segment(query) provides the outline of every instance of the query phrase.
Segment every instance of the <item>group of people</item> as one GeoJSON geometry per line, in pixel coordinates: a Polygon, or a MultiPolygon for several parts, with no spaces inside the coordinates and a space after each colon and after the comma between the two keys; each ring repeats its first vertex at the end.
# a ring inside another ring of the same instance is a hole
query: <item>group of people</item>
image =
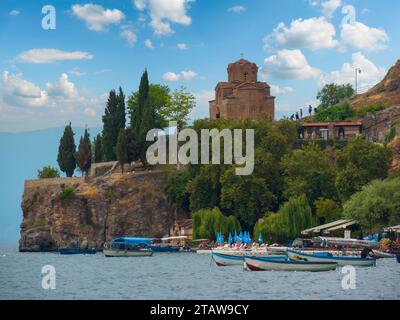
{"type": "MultiPolygon", "coordinates": [[[[307,110],[307,107],[300,107],[299,111],[298,111],[294,114],[291,115],[290,120],[292,121],[296,120],[297,121],[301,120],[306,114],[307,110]]],[[[308,115],[311,116],[314,110],[314,115],[317,111],[317,108],[313,108],[310,104],[308,107],[308,115]]]]}

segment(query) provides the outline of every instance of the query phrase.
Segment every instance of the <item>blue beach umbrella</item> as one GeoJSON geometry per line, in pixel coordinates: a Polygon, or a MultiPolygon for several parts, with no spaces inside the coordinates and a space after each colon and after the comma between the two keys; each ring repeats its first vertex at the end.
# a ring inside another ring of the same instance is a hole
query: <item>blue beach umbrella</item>
{"type": "Polygon", "coordinates": [[[234,237],[234,241],[235,243],[238,242],[238,236],[236,231],[235,229],[234,237]]]}
{"type": "Polygon", "coordinates": [[[233,239],[232,241],[232,236],[231,232],[229,232],[228,239],[228,243],[231,244],[232,244],[232,243],[233,239]]]}
{"type": "Polygon", "coordinates": [[[243,234],[242,230],[239,234],[238,238],[238,242],[243,242],[243,234]]]}
{"type": "Polygon", "coordinates": [[[258,243],[261,244],[264,242],[263,239],[262,234],[263,233],[259,232],[258,239],[258,243]]]}

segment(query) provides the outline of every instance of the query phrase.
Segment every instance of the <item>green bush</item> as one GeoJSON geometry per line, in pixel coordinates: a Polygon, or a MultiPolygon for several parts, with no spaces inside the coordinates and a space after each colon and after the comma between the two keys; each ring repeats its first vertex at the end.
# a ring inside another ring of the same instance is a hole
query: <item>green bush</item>
{"type": "Polygon", "coordinates": [[[72,199],[75,195],[75,188],[71,186],[65,186],[67,187],[63,187],[59,194],[61,200],[63,200],[63,201],[72,199]]]}
{"type": "Polygon", "coordinates": [[[318,110],[314,117],[314,120],[318,122],[333,122],[350,121],[354,120],[355,116],[355,114],[354,110],[350,108],[348,101],[344,101],[336,105],[326,108],[327,109],[319,108],[318,110]]]}
{"type": "Polygon", "coordinates": [[[385,104],[370,104],[372,105],[367,105],[355,110],[355,113],[358,118],[362,118],[366,116],[367,114],[371,112],[375,112],[383,110],[387,108],[388,108],[389,105],[385,104]]]}
{"type": "Polygon", "coordinates": [[[60,177],[60,173],[59,170],[50,166],[46,166],[39,170],[38,171],[38,177],[39,179],[58,178],[60,177]]]}

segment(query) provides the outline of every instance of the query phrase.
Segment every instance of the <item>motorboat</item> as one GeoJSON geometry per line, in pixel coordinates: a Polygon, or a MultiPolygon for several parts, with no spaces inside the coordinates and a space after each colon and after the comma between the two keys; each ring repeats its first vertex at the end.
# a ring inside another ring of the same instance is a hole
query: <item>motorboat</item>
{"type": "Polygon", "coordinates": [[[335,262],[317,262],[295,261],[291,260],[287,258],[282,259],[273,259],[266,257],[249,257],[245,256],[244,259],[245,266],[248,270],[253,271],[290,271],[313,272],[330,271],[336,269],[338,264],[335,262]]]}
{"type": "Polygon", "coordinates": [[[111,245],[105,244],[103,252],[106,257],[135,257],[152,256],[153,253],[154,252],[147,247],[151,244],[152,239],[146,238],[137,238],[125,237],[121,237],[112,240],[111,245]]]}

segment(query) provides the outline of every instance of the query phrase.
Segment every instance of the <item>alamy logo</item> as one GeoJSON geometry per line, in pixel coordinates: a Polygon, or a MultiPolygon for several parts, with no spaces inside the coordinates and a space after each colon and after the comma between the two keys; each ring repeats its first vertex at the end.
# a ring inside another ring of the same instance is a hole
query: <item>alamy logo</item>
{"type": "Polygon", "coordinates": [[[47,5],[42,8],[42,14],[46,15],[42,18],[42,28],[45,30],[55,30],[56,28],[56,10],[54,6],[50,5],[47,5]]]}
{"type": "Polygon", "coordinates": [[[341,271],[342,274],[344,274],[344,277],[342,279],[342,283],[341,281],[343,291],[344,290],[355,290],[356,288],[356,269],[352,266],[344,266],[341,271]]]}
{"type": "Polygon", "coordinates": [[[56,288],[56,270],[54,266],[50,265],[46,265],[42,268],[41,272],[43,276],[42,279],[42,288],[45,290],[55,290],[56,288]]]}
{"type": "MultiPolygon", "coordinates": [[[[235,170],[236,175],[249,175],[253,173],[254,169],[254,129],[245,129],[245,144],[243,144],[243,129],[237,129],[232,130],[226,129],[220,131],[217,129],[202,129],[200,135],[200,140],[197,132],[192,129],[184,129],[169,136],[167,149],[167,136],[159,129],[152,129],[147,134],[146,141],[156,141],[147,150],[146,155],[147,161],[150,165],[165,164],[200,164],[205,165],[210,164],[222,164],[221,157],[221,140],[223,137],[223,164],[229,165],[234,164],[238,165],[235,170]],[[187,142],[182,145],[179,148],[179,142],[187,142]],[[210,151],[210,139],[211,141],[211,154],[210,151]],[[243,149],[245,149],[245,153],[243,156],[243,149]]],[[[169,127],[177,127],[177,122],[170,122],[169,127]]]]}

